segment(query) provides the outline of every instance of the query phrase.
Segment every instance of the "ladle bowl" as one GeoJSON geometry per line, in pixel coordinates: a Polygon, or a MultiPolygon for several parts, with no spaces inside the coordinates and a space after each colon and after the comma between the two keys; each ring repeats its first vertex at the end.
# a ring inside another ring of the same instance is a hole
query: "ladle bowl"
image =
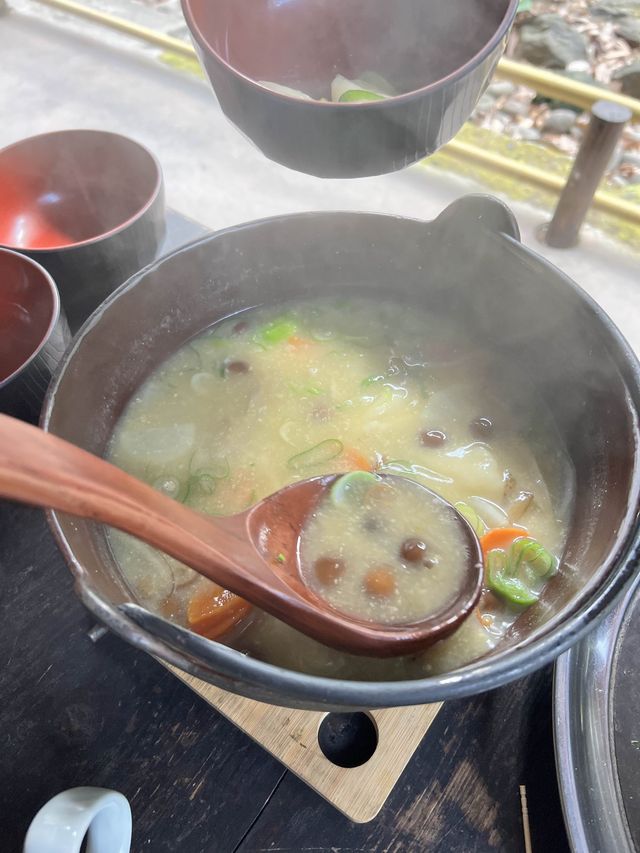
{"type": "Polygon", "coordinates": [[[345,178],[371,176],[400,169],[432,153],[454,136],[471,114],[502,55],[519,0],[301,0],[182,0],[184,14],[199,56],[225,115],[269,158],[292,169],[322,177],[345,178]],[[355,103],[334,103],[315,99],[328,98],[331,82],[337,74],[354,80],[367,71],[382,76],[399,94],[388,99],[355,103]],[[269,90],[264,82],[285,85],[313,97],[312,101],[269,90]]]}

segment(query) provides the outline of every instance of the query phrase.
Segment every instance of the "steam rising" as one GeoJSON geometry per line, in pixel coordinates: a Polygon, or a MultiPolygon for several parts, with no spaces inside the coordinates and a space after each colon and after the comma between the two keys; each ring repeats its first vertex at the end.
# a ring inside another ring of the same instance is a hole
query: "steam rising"
{"type": "Polygon", "coordinates": [[[365,0],[263,0],[227,0],[217,12],[218,22],[210,22],[216,48],[226,60],[253,79],[269,81],[302,91],[315,98],[329,98],[330,82],[338,73],[350,79],[359,79],[369,71],[380,75],[399,93],[410,92],[444,78],[471,60],[487,43],[498,28],[510,5],[507,0],[365,0]]]}

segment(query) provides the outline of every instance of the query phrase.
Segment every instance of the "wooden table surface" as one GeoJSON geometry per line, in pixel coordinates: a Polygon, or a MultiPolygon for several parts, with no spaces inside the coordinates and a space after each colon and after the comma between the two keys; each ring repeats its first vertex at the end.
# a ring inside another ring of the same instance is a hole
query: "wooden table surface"
{"type": "Polygon", "coordinates": [[[473,699],[446,703],[378,818],[367,824],[353,825],[154,661],[110,634],[94,644],[87,635],[94,621],[74,595],[71,576],[58,552],[41,511],[0,502],[0,738],[0,850],[18,853],[29,821],[44,802],[59,791],[81,784],[118,789],[129,798],[134,816],[133,852],[228,853],[235,851],[336,851],[395,851],[405,853],[524,850],[518,785],[527,786],[534,851],[567,851],[555,774],[551,718],[551,671],[547,669],[527,679],[473,699]]]}
{"type": "MultiPolygon", "coordinates": [[[[72,579],[55,544],[41,511],[0,502],[0,851],[18,853],[31,818],[46,800],[67,787],[89,785],[118,789],[130,800],[134,819],[133,852],[229,853],[254,851],[404,853],[492,851],[524,851],[518,785],[526,784],[534,851],[568,851],[556,781],[551,721],[551,669],[479,697],[446,703],[378,817],[368,824],[352,824],[153,660],[110,634],[94,644],[88,635],[94,620],[74,596],[72,579]]],[[[173,222],[170,242],[183,242],[190,234],[173,222]]]]}

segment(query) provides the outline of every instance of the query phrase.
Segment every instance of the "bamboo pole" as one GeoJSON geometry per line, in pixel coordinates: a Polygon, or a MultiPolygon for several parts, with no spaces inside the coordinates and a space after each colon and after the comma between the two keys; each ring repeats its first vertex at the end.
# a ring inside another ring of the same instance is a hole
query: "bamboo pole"
{"type": "MultiPolygon", "coordinates": [[[[566,182],[563,177],[545,172],[536,168],[454,139],[441,149],[446,154],[468,163],[472,163],[496,172],[521,180],[538,187],[556,193],[562,192],[566,182]]],[[[593,199],[593,208],[618,217],[628,222],[640,225],[640,206],[623,200],[603,191],[597,191],[593,199]]]]}
{"type": "Polygon", "coordinates": [[[36,2],[85,19],[102,26],[112,29],[154,45],[163,49],[172,51],[186,57],[196,58],[195,50],[190,43],[164,34],[158,31],[138,25],[125,19],[108,14],[69,0],[34,0],[36,2]]]}
{"type": "Polygon", "coordinates": [[[526,86],[543,95],[589,110],[594,103],[601,100],[607,100],[629,109],[633,118],[640,119],[640,100],[602,88],[577,81],[563,75],[548,70],[502,58],[498,64],[496,75],[516,84],[526,86]]]}

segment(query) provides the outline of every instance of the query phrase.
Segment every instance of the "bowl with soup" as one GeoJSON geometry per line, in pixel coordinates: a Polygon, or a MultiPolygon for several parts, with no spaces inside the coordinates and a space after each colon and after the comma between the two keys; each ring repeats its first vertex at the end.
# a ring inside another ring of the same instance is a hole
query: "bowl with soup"
{"type": "Polygon", "coordinates": [[[576,284],[520,243],[515,219],[501,203],[482,195],[457,200],[433,222],[351,212],[294,214],[246,224],[205,237],[148,267],[120,288],[89,320],[71,348],[45,403],[43,427],[112,461],[174,499],[210,516],[235,514],[282,487],[312,477],[339,475],[304,527],[298,552],[301,578],[333,607],[372,621],[397,624],[417,619],[427,606],[444,606],[464,548],[449,517],[416,501],[415,484],[425,485],[458,509],[483,549],[485,569],[481,598],[460,627],[447,638],[412,655],[382,659],[350,655],[316,642],[125,534],[52,512],[49,520],[75,577],[77,593],[92,612],[125,640],[218,686],[270,703],[309,708],[368,708],[421,703],[480,692],[520,677],[547,663],[583,635],[623,588],[637,566],[640,485],[637,459],[640,380],[635,356],[605,314],[576,284]]]}
{"type": "Polygon", "coordinates": [[[401,169],[429,155],[452,138],[471,114],[502,56],[519,0],[400,0],[277,0],[182,0],[183,12],[200,61],[226,117],[269,158],[292,169],[321,177],[352,178],[376,175],[401,169]]]}

